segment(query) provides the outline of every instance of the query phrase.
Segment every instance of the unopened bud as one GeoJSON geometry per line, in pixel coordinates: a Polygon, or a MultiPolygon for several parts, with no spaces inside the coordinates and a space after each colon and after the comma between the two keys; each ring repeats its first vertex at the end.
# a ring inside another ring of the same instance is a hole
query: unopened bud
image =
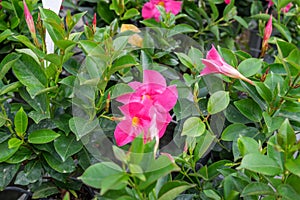
{"type": "Polygon", "coordinates": [[[96,13],[94,13],[94,15],[92,23],[92,28],[94,34],[96,31],[97,21],[96,17],[96,13]]]}

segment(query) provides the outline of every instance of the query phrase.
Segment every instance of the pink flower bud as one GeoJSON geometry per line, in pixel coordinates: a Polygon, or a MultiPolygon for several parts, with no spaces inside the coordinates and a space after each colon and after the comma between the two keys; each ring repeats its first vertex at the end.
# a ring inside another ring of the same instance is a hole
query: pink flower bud
{"type": "Polygon", "coordinates": [[[96,31],[96,23],[97,25],[96,13],[94,13],[94,15],[92,23],[92,27],[94,34],[96,31]]]}
{"type": "Polygon", "coordinates": [[[231,0],[225,0],[223,1],[227,4],[230,4],[231,0]]]}
{"type": "Polygon", "coordinates": [[[261,56],[265,56],[264,55],[268,47],[268,41],[272,33],[272,15],[271,15],[268,21],[264,31],[264,35],[262,45],[262,49],[261,56]]]}
{"type": "Polygon", "coordinates": [[[216,73],[225,75],[226,76],[234,78],[241,79],[253,85],[254,83],[250,80],[242,75],[239,71],[230,65],[225,62],[213,45],[212,46],[212,47],[208,52],[205,59],[202,59],[202,62],[205,66],[205,68],[201,71],[200,76],[216,73]]]}
{"type": "Polygon", "coordinates": [[[26,0],[23,0],[24,10],[25,19],[30,32],[34,38],[36,37],[36,33],[33,19],[31,14],[29,10],[25,1],[26,0]]]}
{"type": "Polygon", "coordinates": [[[283,8],[280,10],[284,13],[290,12],[289,11],[290,9],[293,5],[294,4],[290,3],[288,4],[283,8]]]}

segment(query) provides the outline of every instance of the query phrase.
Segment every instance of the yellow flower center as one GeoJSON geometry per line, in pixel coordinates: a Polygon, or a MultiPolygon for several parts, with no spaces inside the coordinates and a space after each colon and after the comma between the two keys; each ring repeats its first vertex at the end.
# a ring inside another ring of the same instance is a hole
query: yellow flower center
{"type": "Polygon", "coordinates": [[[160,6],[165,7],[165,3],[162,1],[161,1],[157,4],[160,6]]]}
{"type": "Polygon", "coordinates": [[[147,98],[147,99],[151,99],[151,96],[147,94],[143,94],[145,95],[142,95],[141,99],[144,100],[147,98]]]}
{"type": "Polygon", "coordinates": [[[132,120],[132,126],[137,127],[140,121],[141,120],[137,117],[133,117],[132,120]]]}

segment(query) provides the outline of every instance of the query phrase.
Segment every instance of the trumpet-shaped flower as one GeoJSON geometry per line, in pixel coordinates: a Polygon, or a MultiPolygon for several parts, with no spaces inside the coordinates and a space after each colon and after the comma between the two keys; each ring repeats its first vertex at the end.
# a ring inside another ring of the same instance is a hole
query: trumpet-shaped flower
{"type": "Polygon", "coordinates": [[[168,125],[172,119],[169,112],[174,106],[176,104],[178,96],[177,90],[175,86],[167,86],[164,77],[158,72],[151,70],[144,70],[143,82],[133,82],[129,83],[130,87],[135,91],[133,92],[122,95],[117,98],[116,100],[125,104],[119,108],[124,116],[123,120],[118,124],[114,133],[117,145],[121,146],[130,142],[140,134],[143,134],[144,142],[146,142],[163,136],[168,125]]]}
{"type": "Polygon", "coordinates": [[[219,54],[213,45],[212,44],[212,48],[208,51],[206,58],[207,59],[202,59],[202,62],[205,66],[205,68],[201,71],[200,76],[201,76],[213,73],[217,73],[222,74],[226,76],[234,78],[241,79],[251,84],[253,84],[253,82],[247,78],[245,77],[238,71],[233,67],[225,62],[224,60],[219,54]]]}
{"type": "Polygon", "coordinates": [[[272,15],[271,15],[268,21],[264,31],[264,35],[262,45],[261,57],[262,55],[263,57],[268,47],[268,41],[272,33],[272,15]]]}
{"type": "Polygon", "coordinates": [[[292,3],[288,3],[285,7],[280,10],[284,13],[285,13],[289,12],[290,8],[294,5],[292,3]]]}
{"type": "Polygon", "coordinates": [[[142,17],[145,19],[154,18],[156,21],[160,21],[159,16],[160,18],[160,13],[156,6],[158,5],[164,7],[167,13],[171,12],[172,14],[176,15],[180,12],[182,3],[183,2],[171,0],[150,0],[149,2],[145,3],[142,9],[142,17]]]}
{"type": "Polygon", "coordinates": [[[31,14],[29,10],[25,1],[26,0],[23,0],[24,12],[25,19],[30,32],[33,38],[37,37],[36,36],[36,32],[34,22],[31,14]]]}
{"type": "Polygon", "coordinates": [[[227,4],[230,4],[231,0],[225,0],[223,1],[227,4]]]}
{"type": "Polygon", "coordinates": [[[155,106],[158,105],[162,106],[165,110],[169,111],[173,108],[177,101],[178,93],[175,85],[167,87],[166,82],[164,78],[159,72],[151,70],[144,70],[143,83],[137,82],[133,82],[129,83],[130,87],[136,92],[123,95],[117,98],[117,101],[124,103],[133,102],[138,102],[155,106]]]}

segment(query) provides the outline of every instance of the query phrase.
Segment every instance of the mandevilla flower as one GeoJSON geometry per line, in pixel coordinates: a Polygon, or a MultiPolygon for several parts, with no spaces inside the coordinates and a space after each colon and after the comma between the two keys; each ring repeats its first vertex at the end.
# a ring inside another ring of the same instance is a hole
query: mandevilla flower
{"type": "Polygon", "coordinates": [[[145,19],[153,18],[157,21],[160,21],[160,13],[156,6],[158,5],[164,7],[166,11],[166,12],[170,12],[175,15],[176,15],[180,12],[182,3],[183,2],[171,0],[150,0],[150,2],[145,3],[142,9],[142,17],[145,19]]]}
{"type": "Polygon", "coordinates": [[[175,85],[169,86],[167,88],[166,81],[164,78],[159,72],[151,70],[144,70],[143,83],[137,82],[133,82],[129,83],[130,87],[136,92],[123,95],[117,98],[117,101],[124,103],[133,102],[148,103],[154,106],[159,105],[169,111],[173,108],[177,101],[178,95],[177,90],[175,85]]]}
{"type": "Polygon", "coordinates": [[[285,13],[289,12],[290,8],[294,5],[292,3],[288,3],[285,7],[280,10],[284,13],[285,13]]]}
{"type": "Polygon", "coordinates": [[[224,60],[219,54],[213,45],[212,46],[212,47],[208,52],[206,56],[206,59],[202,59],[202,62],[205,66],[205,68],[201,71],[200,76],[201,76],[213,73],[219,73],[229,77],[240,79],[241,79],[253,85],[254,84],[252,81],[245,77],[238,71],[233,67],[225,62],[224,60]]]}
{"type": "Polygon", "coordinates": [[[36,38],[36,34],[34,22],[31,14],[28,8],[25,0],[23,0],[24,10],[25,19],[30,32],[33,38],[36,38]]]}
{"type": "Polygon", "coordinates": [[[231,0],[225,0],[223,1],[227,4],[230,4],[231,0]]]}
{"type": "Polygon", "coordinates": [[[261,57],[264,56],[265,53],[268,47],[268,41],[272,33],[272,15],[271,15],[268,21],[264,31],[264,35],[262,44],[261,57]]]}
{"type": "Polygon", "coordinates": [[[116,100],[125,104],[119,107],[120,110],[124,116],[122,121],[117,126],[114,133],[117,145],[120,146],[124,145],[130,142],[140,134],[143,134],[144,142],[159,138],[163,136],[167,126],[172,119],[169,113],[176,103],[178,96],[176,86],[167,86],[164,77],[158,72],[151,70],[144,70],[143,82],[132,82],[128,84],[134,89],[134,92],[122,95],[116,100]]]}

